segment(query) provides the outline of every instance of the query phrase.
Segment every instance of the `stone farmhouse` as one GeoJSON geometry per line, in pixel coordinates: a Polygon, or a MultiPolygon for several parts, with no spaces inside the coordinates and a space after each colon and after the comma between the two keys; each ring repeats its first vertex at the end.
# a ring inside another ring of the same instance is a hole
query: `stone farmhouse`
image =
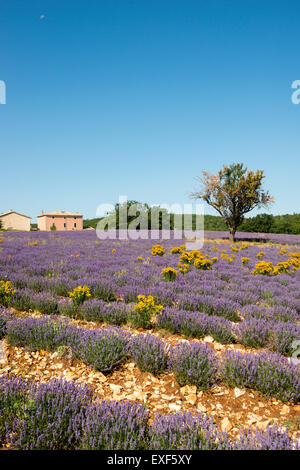
{"type": "Polygon", "coordinates": [[[0,214],[0,219],[2,223],[2,228],[8,230],[30,231],[30,225],[31,217],[25,215],[17,212],[10,209],[10,211],[5,213],[0,214]]]}

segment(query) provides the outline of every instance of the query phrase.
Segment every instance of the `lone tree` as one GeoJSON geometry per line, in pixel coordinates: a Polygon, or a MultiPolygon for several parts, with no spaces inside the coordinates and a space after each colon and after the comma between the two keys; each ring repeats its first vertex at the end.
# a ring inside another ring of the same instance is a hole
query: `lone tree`
{"type": "Polygon", "coordinates": [[[202,185],[201,190],[191,194],[191,198],[202,199],[219,212],[228,227],[230,236],[229,237],[231,242],[235,242],[235,234],[238,226],[243,222],[245,214],[255,208],[265,207],[274,202],[274,198],[268,192],[262,189],[262,181],[265,177],[262,170],[257,170],[256,172],[248,171],[241,162],[227,166],[224,165],[217,175],[211,174],[202,170],[202,176],[198,178],[202,185]]]}

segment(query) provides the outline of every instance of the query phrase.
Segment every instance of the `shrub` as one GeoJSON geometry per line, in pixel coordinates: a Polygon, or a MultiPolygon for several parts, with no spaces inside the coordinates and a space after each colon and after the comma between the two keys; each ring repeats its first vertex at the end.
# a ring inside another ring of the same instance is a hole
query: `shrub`
{"type": "Polygon", "coordinates": [[[6,281],[0,280],[0,305],[6,306],[6,307],[10,305],[11,299],[12,297],[16,292],[15,288],[14,290],[12,284],[10,281],[6,281]]]}
{"type": "Polygon", "coordinates": [[[281,428],[276,425],[270,426],[268,425],[265,431],[261,429],[257,429],[253,432],[252,428],[246,429],[241,429],[240,436],[235,443],[234,448],[236,450],[300,450],[300,444],[296,442],[290,437],[288,429],[281,428]]]}
{"type": "Polygon", "coordinates": [[[135,305],[134,310],[130,315],[130,321],[134,327],[139,328],[149,328],[151,323],[151,317],[157,314],[163,309],[162,305],[156,305],[153,296],[138,295],[138,299],[139,301],[137,305],[135,305]]]}
{"type": "Polygon", "coordinates": [[[168,345],[166,344],[160,339],[155,336],[148,334],[141,334],[132,338],[130,345],[130,352],[133,359],[140,369],[141,371],[145,371],[150,372],[155,375],[159,374],[163,372],[167,369],[168,365],[168,345]]]}
{"type": "Polygon", "coordinates": [[[218,365],[217,357],[208,345],[196,342],[189,343],[185,342],[179,344],[171,350],[170,359],[171,368],[177,381],[181,385],[196,385],[198,389],[206,390],[215,384],[218,365]]]}
{"type": "Polygon", "coordinates": [[[208,270],[209,270],[211,266],[214,263],[211,260],[203,258],[199,258],[194,260],[194,265],[197,269],[208,270]]]}
{"type": "Polygon", "coordinates": [[[50,382],[40,384],[37,390],[31,389],[29,395],[28,400],[20,410],[19,416],[15,419],[14,426],[14,431],[9,439],[10,443],[13,448],[24,450],[71,450],[78,449],[80,445],[86,408],[92,399],[93,393],[87,385],[83,386],[69,382],[58,380],[51,380],[50,382]]]}
{"type": "Polygon", "coordinates": [[[129,311],[128,307],[124,303],[118,302],[113,302],[103,309],[102,315],[103,317],[103,321],[113,325],[119,325],[126,324],[128,320],[128,311],[129,311]]]}
{"type": "Polygon", "coordinates": [[[253,318],[249,318],[240,323],[235,329],[238,341],[242,344],[249,347],[257,348],[261,348],[267,346],[270,336],[270,327],[269,323],[264,320],[261,320],[253,318]]]}
{"type": "Polygon", "coordinates": [[[212,418],[204,414],[198,413],[194,415],[190,413],[177,413],[165,415],[158,413],[155,416],[154,421],[151,427],[150,438],[150,450],[210,450],[229,449],[232,447],[229,439],[226,433],[220,432],[214,423],[212,418]]]}
{"type": "Polygon", "coordinates": [[[12,374],[0,375],[0,411],[1,409],[0,418],[0,444],[4,444],[12,429],[14,421],[25,402],[25,392],[28,385],[25,380],[12,374]]]}
{"type": "Polygon", "coordinates": [[[0,340],[1,340],[6,336],[7,330],[7,325],[8,321],[15,319],[15,315],[7,310],[1,307],[0,308],[0,340]]]}
{"type": "Polygon", "coordinates": [[[270,348],[274,351],[283,355],[290,356],[292,355],[293,351],[292,345],[293,341],[300,338],[300,326],[298,325],[290,324],[286,322],[274,322],[272,326],[272,330],[270,336],[270,348]]]}
{"type": "Polygon", "coordinates": [[[98,450],[141,450],[146,448],[147,444],[148,426],[149,412],[144,406],[137,403],[112,401],[101,400],[101,402],[91,406],[88,408],[84,424],[84,433],[81,445],[81,449],[98,450]]]}
{"type": "Polygon", "coordinates": [[[92,365],[97,370],[103,372],[107,372],[125,360],[129,354],[129,334],[120,328],[116,327],[109,327],[107,328],[103,328],[99,331],[95,330],[85,330],[81,329],[80,334],[72,340],[70,339],[69,343],[75,356],[84,363],[92,365]]]}
{"type": "Polygon", "coordinates": [[[165,254],[165,250],[164,247],[159,244],[155,245],[153,245],[152,248],[152,255],[155,256],[162,256],[165,254]]]}
{"type": "Polygon", "coordinates": [[[58,317],[54,317],[34,318],[30,317],[28,318],[18,319],[11,321],[7,324],[7,329],[6,338],[9,343],[16,346],[28,347],[32,350],[37,350],[41,349],[50,350],[55,350],[58,346],[67,344],[70,331],[69,323],[58,317]]]}
{"type": "Polygon", "coordinates": [[[70,300],[72,299],[63,299],[58,301],[58,310],[59,314],[72,318],[77,318],[78,307],[70,300]]]}
{"type": "Polygon", "coordinates": [[[46,292],[42,292],[44,293],[36,293],[31,296],[31,310],[37,311],[46,315],[55,314],[58,312],[58,299],[56,298],[52,295],[46,292]]]}
{"type": "Polygon", "coordinates": [[[87,298],[91,297],[90,288],[85,285],[83,286],[79,285],[78,287],[74,288],[75,289],[71,292],[69,292],[69,297],[72,298],[73,304],[76,306],[78,306],[84,302],[87,298]]]}
{"type": "Polygon", "coordinates": [[[200,339],[207,335],[210,335],[217,341],[224,344],[233,342],[234,338],[231,329],[231,323],[227,320],[223,318],[209,315],[204,313],[179,310],[175,309],[165,309],[158,315],[157,322],[157,326],[160,328],[166,329],[174,333],[184,334],[187,337],[195,337],[200,339]]]}
{"type": "Polygon", "coordinates": [[[28,311],[30,310],[32,305],[31,300],[32,291],[29,291],[28,289],[24,289],[22,290],[18,290],[10,300],[10,305],[16,309],[16,310],[23,311],[28,311]]]}
{"type": "Polygon", "coordinates": [[[178,271],[170,267],[166,267],[168,268],[163,268],[161,272],[162,278],[166,281],[173,281],[176,279],[178,272],[178,271]]]}
{"type": "Polygon", "coordinates": [[[285,357],[275,353],[265,352],[258,354],[244,353],[237,351],[226,351],[222,361],[222,368],[221,366],[223,380],[231,387],[247,388],[252,388],[261,392],[267,397],[275,397],[283,401],[298,402],[300,398],[300,371],[298,366],[289,363],[285,357]]]}

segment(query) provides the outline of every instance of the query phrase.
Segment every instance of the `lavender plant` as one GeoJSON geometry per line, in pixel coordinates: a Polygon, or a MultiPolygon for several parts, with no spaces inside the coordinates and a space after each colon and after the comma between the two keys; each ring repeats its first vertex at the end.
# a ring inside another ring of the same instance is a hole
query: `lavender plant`
{"type": "Polygon", "coordinates": [[[168,352],[169,346],[160,339],[150,334],[142,334],[132,337],[130,344],[130,353],[133,359],[140,369],[141,371],[145,371],[150,372],[155,375],[159,374],[163,372],[167,369],[168,365],[168,352]]]}
{"type": "Polygon", "coordinates": [[[101,372],[109,372],[111,369],[127,359],[129,355],[129,347],[130,335],[123,330],[117,327],[110,327],[106,328],[102,328],[100,331],[94,330],[81,330],[79,335],[73,338],[69,337],[68,343],[71,347],[75,357],[87,364],[89,364],[101,372]]]}
{"type": "Polygon", "coordinates": [[[276,397],[284,402],[289,401],[295,403],[299,402],[300,396],[300,371],[298,366],[289,363],[285,357],[275,353],[266,352],[254,354],[235,351],[226,351],[222,361],[221,371],[224,382],[231,387],[236,387],[243,388],[248,387],[259,391],[267,397],[276,397]]]}
{"type": "Polygon", "coordinates": [[[170,351],[170,366],[178,383],[181,385],[196,385],[198,389],[206,390],[215,384],[217,379],[218,362],[216,356],[208,345],[197,342],[193,342],[191,343],[185,342],[179,344],[170,351]]]}
{"type": "Polygon", "coordinates": [[[270,426],[269,424],[265,430],[255,428],[254,432],[252,428],[245,429],[243,428],[240,433],[240,437],[236,441],[234,444],[234,449],[237,450],[300,450],[300,446],[299,442],[295,441],[290,437],[288,429],[281,428],[276,425],[270,426]]]}
{"type": "Polygon", "coordinates": [[[8,322],[7,327],[6,336],[8,343],[13,344],[11,345],[26,347],[32,350],[36,350],[43,349],[53,351],[59,346],[67,344],[71,328],[68,322],[60,317],[50,316],[51,317],[35,318],[30,317],[28,318],[18,319],[8,322]]]}
{"type": "Polygon", "coordinates": [[[28,398],[25,402],[19,409],[18,415],[14,421],[12,434],[7,438],[12,447],[21,450],[71,450],[78,449],[81,443],[83,431],[83,425],[86,413],[86,409],[92,399],[93,393],[89,386],[76,385],[72,383],[58,380],[53,380],[49,382],[40,384],[36,392],[34,388],[30,390],[28,398]]]}
{"type": "Polygon", "coordinates": [[[144,406],[137,403],[111,401],[102,400],[101,402],[91,406],[87,409],[86,416],[84,420],[84,433],[81,442],[81,448],[91,450],[141,450],[147,448],[148,444],[148,426],[149,412],[144,406]]]}
{"type": "Polygon", "coordinates": [[[219,431],[218,427],[214,423],[212,418],[204,414],[199,413],[194,415],[190,413],[177,413],[165,415],[157,413],[152,424],[150,434],[150,450],[228,450],[232,448],[232,445],[227,434],[219,431]]]}

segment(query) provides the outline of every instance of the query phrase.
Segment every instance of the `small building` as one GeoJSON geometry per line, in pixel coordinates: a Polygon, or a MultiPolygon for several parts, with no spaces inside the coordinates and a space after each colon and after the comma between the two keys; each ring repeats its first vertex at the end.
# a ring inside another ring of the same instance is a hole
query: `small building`
{"type": "Polygon", "coordinates": [[[10,209],[10,211],[5,213],[0,214],[0,219],[2,223],[2,228],[6,230],[30,231],[30,223],[31,217],[25,215],[17,212],[10,209]]]}
{"type": "Polygon", "coordinates": [[[37,218],[38,224],[38,229],[44,231],[56,230],[59,231],[83,230],[83,215],[78,213],[74,213],[63,211],[52,212],[45,214],[42,210],[41,213],[37,218]]]}

